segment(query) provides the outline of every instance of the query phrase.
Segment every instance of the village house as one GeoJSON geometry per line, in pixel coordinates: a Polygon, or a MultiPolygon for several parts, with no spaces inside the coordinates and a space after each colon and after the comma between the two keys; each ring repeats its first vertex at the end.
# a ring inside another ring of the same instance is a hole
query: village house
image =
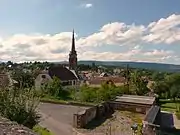
{"type": "Polygon", "coordinates": [[[59,78],[62,84],[62,86],[75,86],[75,87],[79,85],[79,79],[77,75],[73,70],[69,70],[68,68],[61,65],[58,65],[56,66],[51,67],[47,70],[43,71],[36,77],[35,82],[35,88],[37,89],[41,89],[42,86],[46,83],[50,81],[54,76],[59,78]]]}

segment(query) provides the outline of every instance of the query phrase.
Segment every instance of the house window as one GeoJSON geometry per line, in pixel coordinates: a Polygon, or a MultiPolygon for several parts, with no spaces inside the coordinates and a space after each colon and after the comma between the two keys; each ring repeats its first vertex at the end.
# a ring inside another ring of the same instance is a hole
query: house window
{"type": "Polygon", "coordinates": [[[62,86],[66,86],[69,85],[69,81],[64,81],[63,83],[62,81],[62,86]]]}
{"type": "Polygon", "coordinates": [[[46,77],[46,75],[42,75],[42,78],[45,79],[46,77]]]}

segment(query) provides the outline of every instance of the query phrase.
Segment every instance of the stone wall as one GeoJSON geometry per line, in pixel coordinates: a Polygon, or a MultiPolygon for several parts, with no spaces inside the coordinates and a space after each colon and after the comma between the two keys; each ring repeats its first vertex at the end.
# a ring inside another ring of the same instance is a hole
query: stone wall
{"type": "Polygon", "coordinates": [[[38,135],[31,130],[26,127],[23,126],[18,124],[15,122],[11,122],[11,121],[0,116],[0,135],[38,135]]]}
{"type": "Polygon", "coordinates": [[[85,127],[88,123],[94,119],[101,118],[109,114],[112,114],[113,112],[112,108],[111,108],[109,103],[107,102],[101,104],[100,105],[91,107],[87,109],[77,113],[78,114],[74,114],[73,119],[73,124],[75,128],[81,128],[85,127]]]}
{"type": "Polygon", "coordinates": [[[97,109],[96,105],[95,107],[92,107],[77,113],[78,114],[74,114],[73,119],[73,123],[74,127],[78,128],[82,128],[86,126],[90,121],[96,118],[97,109]]]}
{"type": "MultiPolygon", "coordinates": [[[[108,115],[112,114],[114,111],[115,110],[120,110],[127,111],[136,112],[144,114],[147,114],[152,106],[148,105],[138,104],[128,103],[118,102],[114,102],[110,101],[112,102],[105,102],[96,106],[91,107],[76,114],[74,114],[74,121],[73,119],[74,127],[77,128],[83,128],[92,120],[96,118],[101,118],[108,115]]],[[[147,131],[150,132],[154,132],[153,128],[152,127],[148,125],[147,127],[147,131]]]]}
{"type": "Polygon", "coordinates": [[[147,112],[151,107],[151,105],[135,104],[137,103],[132,104],[134,103],[129,103],[117,102],[113,101],[115,102],[111,102],[109,103],[111,107],[113,107],[114,110],[122,110],[134,112],[145,114],[147,113],[147,112]]]}

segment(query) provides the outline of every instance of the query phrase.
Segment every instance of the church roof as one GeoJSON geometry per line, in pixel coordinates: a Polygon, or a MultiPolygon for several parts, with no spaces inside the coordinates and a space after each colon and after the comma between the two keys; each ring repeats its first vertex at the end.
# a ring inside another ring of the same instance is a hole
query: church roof
{"type": "Polygon", "coordinates": [[[59,77],[58,78],[63,81],[70,80],[78,80],[78,79],[75,74],[65,67],[60,65],[56,66],[53,66],[49,68],[48,72],[52,79],[53,76],[59,77]]]}

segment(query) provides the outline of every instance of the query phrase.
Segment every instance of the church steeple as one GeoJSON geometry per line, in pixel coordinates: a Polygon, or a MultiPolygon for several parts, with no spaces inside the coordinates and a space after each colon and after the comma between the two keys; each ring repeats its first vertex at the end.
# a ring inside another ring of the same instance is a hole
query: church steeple
{"type": "Polygon", "coordinates": [[[71,50],[69,56],[69,69],[72,70],[76,70],[77,68],[77,54],[75,48],[75,42],[74,31],[73,29],[72,38],[72,43],[71,50]]]}
{"type": "Polygon", "coordinates": [[[72,45],[71,52],[75,52],[75,41],[74,34],[74,30],[73,28],[72,41],[72,45]]]}

